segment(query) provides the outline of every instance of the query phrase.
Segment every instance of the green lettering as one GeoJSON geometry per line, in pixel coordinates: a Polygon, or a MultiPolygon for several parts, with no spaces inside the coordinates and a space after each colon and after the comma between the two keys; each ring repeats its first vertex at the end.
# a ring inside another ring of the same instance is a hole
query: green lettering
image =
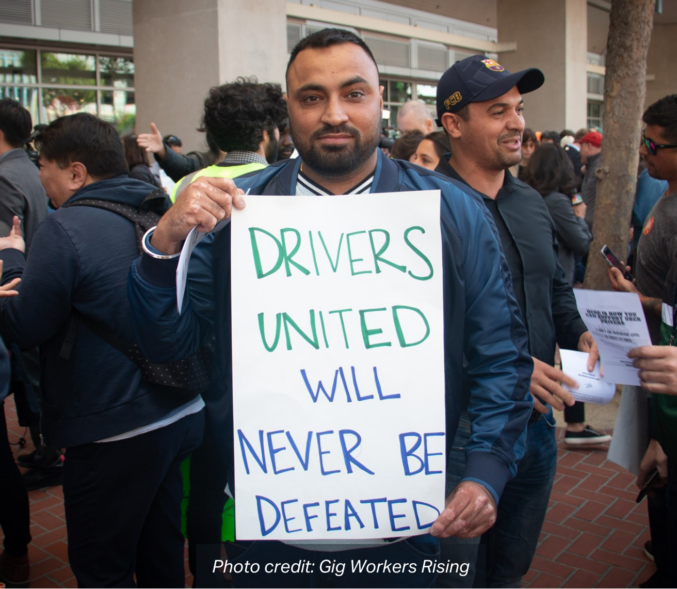
{"type": "Polygon", "coordinates": [[[287,313],[283,313],[283,322],[285,331],[287,350],[291,350],[292,348],[288,325],[291,325],[301,337],[316,349],[319,349],[319,342],[316,327],[315,313],[312,309],[309,311],[310,317],[310,327],[312,334],[312,338],[308,337],[305,332],[301,330],[299,326],[291,319],[287,313]]]}
{"type": "Polygon", "coordinates": [[[267,231],[261,228],[251,227],[249,230],[257,277],[259,279],[275,273],[281,266],[284,257],[283,255],[284,247],[280,241],[273,235],[267,231]],[[256,231],[262,233],[273,239],[278,248],[278,258],[272,269],[266,273],[263,272],[260,255],[255,234],[256,231]]]}
{"type": "Polygon", "coordinates": [[[396,305],[392,307],[393,318],[398,339],[401,347],[410,347],[418,345],[424,342],[428,337],[430,333],[430,329],[429,324],[424,314],[419,309],[412,307],[400,305],[396,305]],[[398,312],[400,310],[407,310],[415,312],[423,319],[426,329],[425,335],[417,342],[407,343],[400,322],[398,312]]]}
{"type": "Polygon", "coordinates": [[[346,349],[349,349],[349,345],[345,327],[343,316],[343,312],[351,312],[353,309],[344,309],[340,310],[329,311],[329,315],[333,314],[338,313],[339,315],[346,349]]]}
{"type": "Polygon", "coordinates": [[[258,323],[261,337],[263,344],[265,348],[268,352],[273,352],[276,348],[278,344],[280,336],[281,315],[280,313],[276,314],[276,324],[275,337],[272,346],[268,346],[265,336],[264,317],[264,313],[258,313],[258,323]]]}
{"type": "Polygon", "coordinates": [[[402,266],[382,258],[383,253],[387,250],[390,242],[390,237],[388,231],[381,229],[374,229],[369,231],[369,237],[375,265],[375,273],[380,273],[379,261],[389,265],[402,272],[406,272],[406,266],[402,266]],[[377,232],[383,233],[385,237],[384,243],[377,253],[373,235],[373,234],[377,232]]]}
{"type": "Polygon", "coordinates": [[[343,232],[340,236],[339,243],[337,249],[336,263],[334,264],[330,254],[320,231],[318,231],[318,235],[331,266],[334,273],[336,272],[338,267],[342,242],[344,236],[343,232]]]}
{"type": "Polygon", "coordinates": [[[350,237],[353,236],[366,233],[366,231],[360,231],[347,234],[346,238],[347,242],[348,253],[351,272],[351,275],[354,276],[361,274],[373,273],[369,270],[356,272],[354,269],[354,265],[356,262],[363,261],[363,258],[353,259],[352,256],[350,240],[350,237]]]}
{"type": "Polygon", "coordinates": [[[291,228],[285,228],[281,230],[281,239],[284,250],[284,259],[287,277],[291,277],[291,271],[290,264],[294,266],[298,269],[305,275],[309,275],[311,272],[293,260],[294,255],[298,252],[301,244],[301,237],[298,230],[291,228]],[[286,241],[286,233],[293,233],[296,237],[296,243],[291,252],[288,252],[286,241]]]}
{"type": "Polygon", "coordinates": [[[404,239],[406,243],[427,265],[430,273],[426,276],[416,276],[410,270],[408,273],[411,277],[417,280],[422,280],[422,281],[431,279],[433,276],[433,269],[432,265],[427,257],[416,247],[410,242],[408,236],[411,231],[416,230],[420,231],[421,233],[425,234],[425,230],[421,227],[415,226],[407,229],[404,234],[404,239]]]}
{"type": "Polygon", "coordinates": [[[310,244],[313,260],[316,276],[319,276],[319,271],[316,256],[312,231],[309,231],[309,238],[310,244]]]}
{"type": "Polygon", "coordinates": [[[371,336],[377,335],[383,332],[381,328],[373,329],[367,329],[365,313],[386,311],[388,309],[384,308],[361,310],[359,312],[362,335],[365,346],[367,349],[379,347],[388,347],[393,345],[389,342],[372,343],[369,341],[371,336]]]}

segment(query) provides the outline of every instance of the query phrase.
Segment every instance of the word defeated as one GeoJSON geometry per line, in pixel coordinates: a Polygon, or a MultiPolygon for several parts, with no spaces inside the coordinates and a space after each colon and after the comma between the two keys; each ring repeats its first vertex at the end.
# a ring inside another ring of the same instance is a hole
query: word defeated
{"type": "Polygon", "coordinates": [[[425,502],[403,498],[390,499],[385,497],[363,499],[352,501],[348,499],[335,499],[302,503],[297,498],[276,502],[264,496],[256,495],[256,506],[261,535],[268,536],[281,525],[287,535],[300,532],[315,533],[318,538],[331,537],[331,532],[348,531],[368,527],[374,530],[381,530],[385,538],[391,533],[397,533],[412,530],[412,526],[405,523],[415,524],[414,529],[419,531],[429,528],[440,514],[436,507],[425,502]]]}

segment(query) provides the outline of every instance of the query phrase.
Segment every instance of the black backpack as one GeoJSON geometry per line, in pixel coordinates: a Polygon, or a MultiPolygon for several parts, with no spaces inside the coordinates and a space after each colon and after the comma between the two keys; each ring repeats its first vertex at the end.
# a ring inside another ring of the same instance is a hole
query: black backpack
{"type": "MultiPolygon", "coordinates": [[[[203,392],[208,387],[214,356],[214,337],[189,357],[178,361],[162,364],[152,363],[141,353],[138,344],[126,342],[119,338],[106,327],[86,316],[76,309],[72,308],[68,331],[60,352],[60,357],[65,360],[69,359],[75,340],[79,323],[84,325],[114,348],[123,354],[141,370],[143,380],[150,383],[197,392],[203,392]]],[[[156,226],[160,218],[169,208],[170,202],[166,193],[161,190],[155,190],[146,196],[139,207],[97,199],[83,199],[64,205],[64,207],[79,206],[88,206],[107,210],[115,213],[134,223],[139,254],[143,252],[142,243],[143,237],[149,229],[156,226]]]]}

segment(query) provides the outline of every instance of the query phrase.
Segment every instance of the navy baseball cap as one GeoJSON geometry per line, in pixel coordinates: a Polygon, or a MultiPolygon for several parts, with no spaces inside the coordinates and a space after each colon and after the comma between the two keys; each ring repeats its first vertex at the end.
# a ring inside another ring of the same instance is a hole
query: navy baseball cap
{"type": "Polygon", "coordinates": [[[482,55],[475,55],[457,62],[442,75],[437,87],[437,124],[441,127],[441,119],[444,113],[455,113],[469,103],[491,100],[504,94],[516,85],[521,95],[542,87],[545,78],[541,70],[532,68],[512,74],[505,68],[489,57],[482,55]]]}

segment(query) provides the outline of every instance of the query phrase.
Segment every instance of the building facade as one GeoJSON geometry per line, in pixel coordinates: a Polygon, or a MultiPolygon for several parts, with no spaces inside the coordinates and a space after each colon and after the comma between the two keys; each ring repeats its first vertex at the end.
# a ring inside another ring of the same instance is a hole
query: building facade
{"type": "MultiPolygon", "coordinates": [[[[35,0],[1,0],[0,5],[0,96],[18,99],[31,111],[35,123],[47,123],[64,114],[87,111],[115,124],[121,133],[146,131],[153,120],[163,133],[175,133],[192,149],[201,148],[204,136],[198,131],[202,102],[208,88],[242,76],[256,75],[259,80],[284,83],[284,72],[290,49],[303,37],[328,25],[346,28],[361,36],[370,46],[378,63],[384,90],[384,123],[395,125],[398,108],[414,97],[434,108],[437,79],[453,62],[475,53],[485,53],[512,70],[539,66],[546,75],[546,85],[536,93],[525,97],[527,125],[540,130],[601,126],[603,113],[604,61],[610,5],[606,0],[333,0],[35,0]]],[[[662,0],[662,14],[657,14],[648,60],[647,103],[677,90],[667,49],[670,37],[677,32],[677,0],[662,0]]]]}

